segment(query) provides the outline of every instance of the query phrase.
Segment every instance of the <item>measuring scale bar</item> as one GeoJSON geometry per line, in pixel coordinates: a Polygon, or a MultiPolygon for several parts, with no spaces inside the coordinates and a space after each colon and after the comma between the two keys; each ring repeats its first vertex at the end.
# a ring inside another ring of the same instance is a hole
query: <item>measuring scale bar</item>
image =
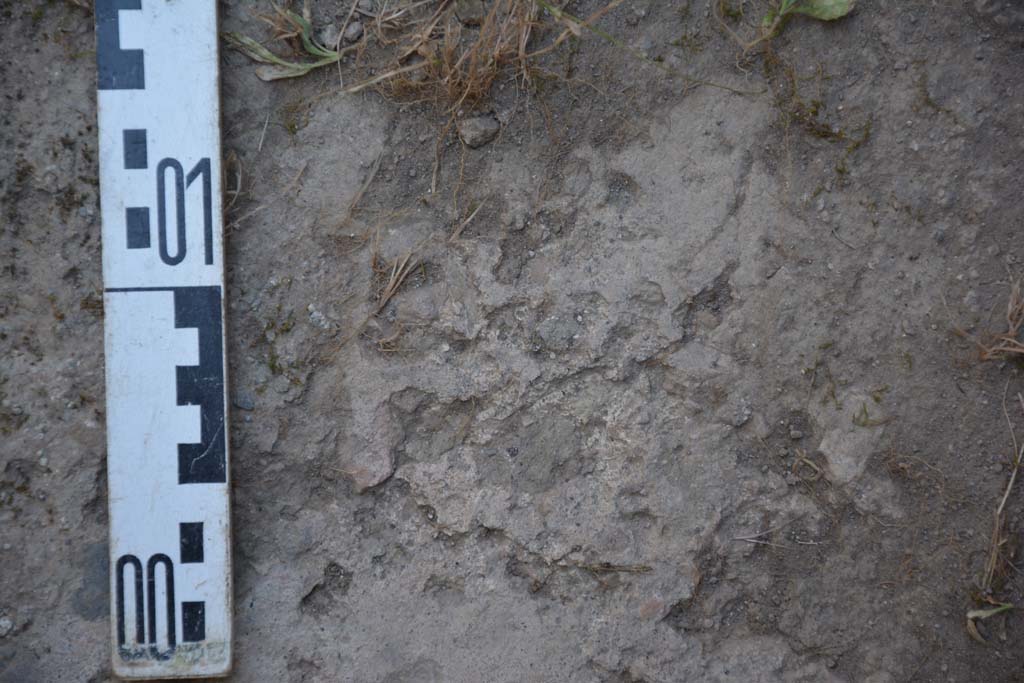
{"type": "Polygon", "coordinates": [[[115,674],[127,679],[211,677],[229,674],[231,666],[232,611],[227,390],[224,333],[224,297],[217,27],[216,3],[208,0],[96,0],[101,212],[103,251],[111,577],[111,639],[115,674]]]}

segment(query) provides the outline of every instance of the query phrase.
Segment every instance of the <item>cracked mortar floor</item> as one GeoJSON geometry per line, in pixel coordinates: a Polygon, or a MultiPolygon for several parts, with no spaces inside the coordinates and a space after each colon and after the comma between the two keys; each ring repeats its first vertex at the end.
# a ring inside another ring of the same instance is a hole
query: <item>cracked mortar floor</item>
{"type": "MultiPolygon", "coordinates": [[[[244,168],[244,191],[227,218],[233,464],[236,660],[232,681],[561,682],[1019,680],[1024,619],[1013,612],[988,625],[989,647],[970,641],[962,625],[984,560],[993,508],[1006,483],[1009,436],[1000,406],[1003,390],[1024,391],[1019,365],[977,362],[971,343],[951,332],[999,323],[1009,276],[1022,274],[1020,177],[1024,145],[1024,24],[1007,3],[862,2],[852,17],[831,25],[795,20],[773,44],[826,129],[803,125],[781,93],[786,77],[756,61],[745,69],[700,2],[625,2],[601,26],[653,59],[756,94],[691,88],[592,36],[577,43],[574,78],[546,88],[542,104],[499,83],[492,103],[503,131],[478,149],[445,148],[438,194],[429,193],[439,113],[425,104],[399,106],[376,93],[330,94],[338,75],[329,69],[292,82],[262,83],[244,56],[222,52],[224,144],[244,168]],[[413,251],[416,268],[378,316],[373,249],[386,264],[413,251]],[[381,165],[350,224],[338,224],[379,158],[381,165]],[[447,239],[469,206],[483,208],[456,240],[447,239]]],[[[0,3],[2,111],[0,115],[0,399],[0,681],[112,681],[109,666],[101,283],[91,16],[69,2],[0,3]]],[[[265,38],[263,26],[239,3],[222,3],[223,26],[265,38]]],[[[998,588],[1007,602],[1024,600],[1016,574],[998,588]]],[[[1020,502],[1010,501],[1010,540],[1018,541],[1020,502]]],[[[345,11],[317,1],[317,22],[345,11]]],[[[599,5],[571,3],[580,16],[599,5]]]]}

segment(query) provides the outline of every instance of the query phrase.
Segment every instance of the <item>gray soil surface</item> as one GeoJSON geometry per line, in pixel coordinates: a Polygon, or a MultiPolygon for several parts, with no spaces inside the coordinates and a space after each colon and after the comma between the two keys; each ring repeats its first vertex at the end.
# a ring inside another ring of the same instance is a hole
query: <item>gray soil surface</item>
{"type": "MultiPolygon", "coordinates": [[[[1014,611],[980,622],[987,646],[968,637],[964,613],[976,607],[995,508],[1008,482],[1011,439],[1001,401],[1023,436],[1021,364],[981,361],[970,337],[1001,326],[1011,279],[1024,275],[1024,9],[1019,2],[862,1],[853,15],[832,25],[796,19],[772,42],[775,59],[742,56],[701,2],[628,0],[599,23],[629,50],[586,33],[546,59],[533,92],[502,76],[485,105],[460,117],[493,116],[502,126],[470,125],[474,148],[446,138],[435,193],[430,193],[437,136],[447,117],[432,103],[339,92],[336,67],[290,81],[262,83],[243,54],[222,50],[224,142],[232,188],[242,167],[242,190],[226,218],[232,410],[236,681],[499,682],[1024,681],[1024,617],[1014,611]],[[376,314],[382,267],[409,253],[416,266],[394,297],[376,314]],[[752,93],[688,85],[651,62],[752,93]],[[349,222],[342,219],[368,178],[373,178],[349,222]],[[480,211],[455,240],[448,238],[477,207],[480,211]]],[[[69,2],[0,0],[0,681],[110,681],[101,273],[92,13],[69,2]]],[[[221,3],[223,28],[271,39],[252,11],[265,3],[221,3]]],[[[993,586],[993,599],[1024,605],[1024,579],[1013,567],[993,586]]],[[[1009,496],[1007,557],[1020,539],[1024,489],[1009,496]]],[[[349,2],[314,2],[317,25],[343,21],[349,2]]],[[[604,3],[579,0],[567,8],[584,17],[604,3]]]]}

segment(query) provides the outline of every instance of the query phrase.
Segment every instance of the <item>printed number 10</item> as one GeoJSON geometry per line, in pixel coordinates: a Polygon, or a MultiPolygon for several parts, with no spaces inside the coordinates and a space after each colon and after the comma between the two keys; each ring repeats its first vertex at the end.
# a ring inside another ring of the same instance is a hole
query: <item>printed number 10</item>
{"type": "Polygon", "coordinates": [[[159,251],[161,260],[168,265],[175,266],[181,263],[186,255],[185,191],[197,178],[202,177],[205,265],[213,265],[212,176],[210,158],[202,158],[186,176],[180,162],[172,158],[165,158],[157,165],[157,208],[159,251]],[[166,178],[168,169],[173,172],[176,231],[176,247],[174,256],[169,253],[167,219],[166,178]]]}

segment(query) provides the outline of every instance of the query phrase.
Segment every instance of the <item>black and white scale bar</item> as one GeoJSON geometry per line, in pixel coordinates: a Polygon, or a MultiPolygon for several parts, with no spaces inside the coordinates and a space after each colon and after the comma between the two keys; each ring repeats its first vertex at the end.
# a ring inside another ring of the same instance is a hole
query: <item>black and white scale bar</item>
{"type": "Polygon", "coordinates": [[[211,677],[229,674],[232,660],[232,626],[227,389],[225,353],[219,86],[216,1],[202,0],[96,0],[101,211],[102,215],[111,573],[111,639],[115,674],[126,679],[211,677]]]}

